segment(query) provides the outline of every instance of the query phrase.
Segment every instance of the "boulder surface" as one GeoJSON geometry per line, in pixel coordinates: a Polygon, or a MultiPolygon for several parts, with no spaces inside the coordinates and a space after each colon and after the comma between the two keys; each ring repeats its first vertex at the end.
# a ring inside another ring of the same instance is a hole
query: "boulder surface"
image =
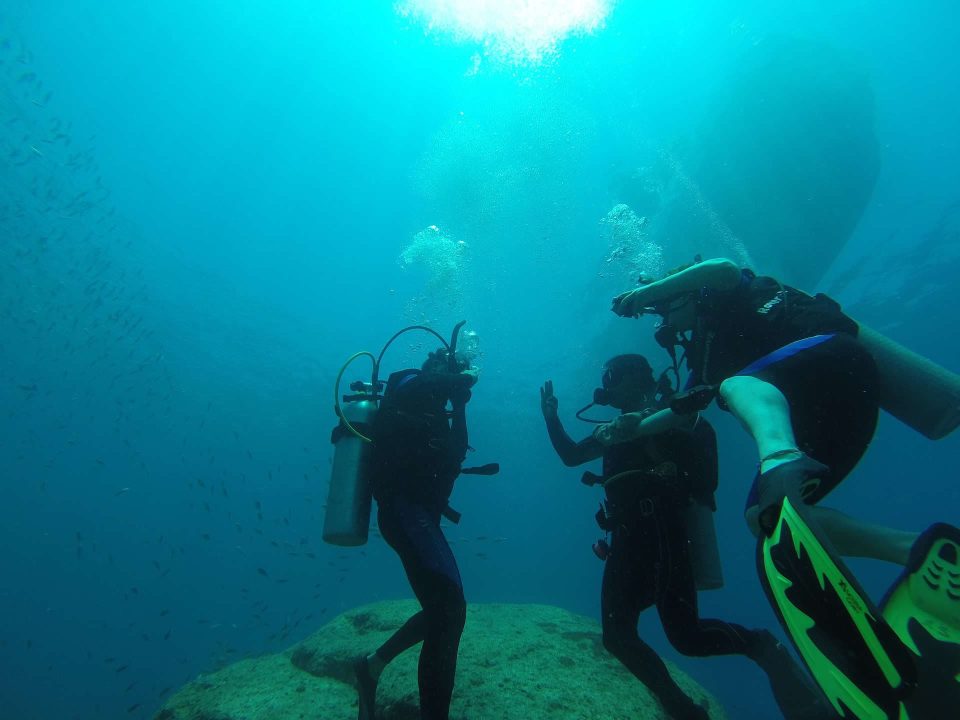
{"type": "MultiPolygon", "coordinates": [[[[552,606],[509,604],[470,605],[461,647],[450,720],[527,720],[534,718],[557,720],[658,720],[667,716],[652,695],[603,648],[598,622],[552,606]]],[[[303,641],[279,654],[242,660],[215,673],[199,677],[172,696],[156,716],[156,720],[354,720],[357,715],[357,698],[353,683],[352,663],[357,656],[373,651],[419,607],[412,601],[390,601],[359,607],[339,615],[303,641]]],[[[379,720],[419,720],[416,674],[418,647],[398,657],[385,670],[378,685],[377,706],[379,720]]],[[[714,720],[727,718],[717,701],[673,665],[669,669],[682,688],[698,702],[708,707],[714,720]]]]}

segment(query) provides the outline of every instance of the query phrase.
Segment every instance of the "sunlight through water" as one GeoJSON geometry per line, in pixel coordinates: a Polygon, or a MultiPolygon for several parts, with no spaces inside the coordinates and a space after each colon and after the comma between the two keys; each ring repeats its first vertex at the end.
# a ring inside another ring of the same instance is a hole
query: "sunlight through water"
{"type": "Polygon", "coordinates": [[[558,53],[560,43],[571,35],[591,34],[602,28],[613,4],[613,0],[403,0],[395,6],[401,16],[418,20],[425,24],[428,32],[439,32],[449,34],[459,41],[481,42],[488,56],[513,64],[536,64],[558,53]]]}

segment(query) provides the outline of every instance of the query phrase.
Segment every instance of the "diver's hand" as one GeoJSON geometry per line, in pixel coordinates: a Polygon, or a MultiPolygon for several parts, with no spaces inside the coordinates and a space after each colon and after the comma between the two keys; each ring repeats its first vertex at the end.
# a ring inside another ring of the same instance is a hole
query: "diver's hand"
{"type": "Polygon", "coordinates": [[[633,290],[625,292],[613,298],[611,311],[619,316],[624,317],[639,317],[643,312],[645,305],[643,298],[646,287],[640,287],[633,290]]]}
{"type": "Polygon", "coordinates": [[[639,413],[624,413],[608,423],[600,425],[594,430],[593,437],[603,445],[608,446],[632,440],[640,435],[639,429],[645,415],[639,413]]]}
{"type": "Polygon", "coordinates": [[[540,389],[541,406],[541,410],[545,420],[553,419],[558,417],[558,398],[554,395],[553,384],[551,380],[547,380],[540,389]]]}
{"type": "Polygon", "coordinates": [[[464,407],[468,403],[472,396],[471,389],[476,383],[479,377],[479,369],[472,367],[459,373],[453,377],[455,381],[450,392],[450,399],[451,403],[455,409],[464,407]]]}

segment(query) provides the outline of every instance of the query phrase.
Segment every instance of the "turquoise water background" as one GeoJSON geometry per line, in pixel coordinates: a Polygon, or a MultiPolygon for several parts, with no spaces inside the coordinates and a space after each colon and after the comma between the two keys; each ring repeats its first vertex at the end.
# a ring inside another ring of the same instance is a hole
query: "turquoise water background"
{"type": "MultiPolygon", "coordinates": [[[[590,31],[569,30],[533,55],[517,51],[516,39],[428,26],[429,3],[91,2],[5,1],[0,11],[0,574],[0,693],[3,718],[148,718],[179,685],[242,657],[284,649],[345,608],[410,594],[395,555],[375,536],[364,549],[331,548],[319,539],[331,456],[333,380],[350,353],[378,348],[400,326],[425,321],[444,334],[461,318],[478,337],[482,375],[470,405],[471,463],[501,462],[499,477],[460,479],[453,500],[464,522],[451,530],[469,602],[546,602],[597,617],[601,566],[591,553],[597,495],[556,459],[542,426],[537,386],[553,378],[569,433],[587,434],[572,413],[588,401],[607,356],[635,350],[668,364],[652,340],[652,320],[620,320],[608,311],[610,296],[633,285],[638,271],[659,272],[700,252],[763,260],[756,269],[835,296],[856,316],[954,370],[960,369],[954,310],[960,257],[960,34],[956,4],[944,2],[597,2],[603,21],[590,31]],[[765,201],[765,185],[738,182],[730,164],[765,157],[771,178],[786,177],[812,155],[821,152],[810,181],[789,190],[803,212],[765,201]],[[837,177],[864,195],[863,206],[843,212],[817,193],[837,177]],[[814,219],[853,218],[838,239],[808,231],[814,219]],[[876,152],[876,166],[849,151],[857,137],[876,152]],[[755,233],[757,217],[779,231],[755,233]],[[773,108],[773,96],[798,99],[773,108]]],[[[838,508],[908,530],[958,518],[957,437],[933,444],[885,416],[872,451],[830,500],[838,508]]],[[[722,472],[717,523],[727,587],[702,596],[703,613],[758,626],[775,626],[753,569],[753,542],[739,515],[755,462],[754,449],[731,417],[710,410],[720,436],[722,472]]],[[[760,673],[744,659],[686,659],[672,651],[650,611],[641,622],[642,635],[719,697],[733,719],[776,717],[760,673]]],[[[412,335],[387,356],[388,371],[419,361],[434,342],[412,335]]],[[[854,561],[853,570],[877,597],[894,578],[895,568],[854,561]]]]}

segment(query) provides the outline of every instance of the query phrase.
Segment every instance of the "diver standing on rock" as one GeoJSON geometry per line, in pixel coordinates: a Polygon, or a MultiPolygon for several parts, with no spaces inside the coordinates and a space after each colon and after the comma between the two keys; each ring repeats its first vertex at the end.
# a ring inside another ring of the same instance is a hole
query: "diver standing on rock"
{"type": "MultiPolygon", "coordinates": [[[[777,703],[787,720],[823,720],[828,711],[788,652],[769,631],[750,629],[717,619],[699,618],[697,588],[722,586],[711,516],[718,476],[716,436],[706,419],[647,437],[606,447],[591,435],[577,443],[566,434],[558,415],[558,402],[550,380],[541,387],[541,408],[553,447],[567,467],[603,458],[603,476],[584,473],[585,484],[602,484],[607,498],[596,518],[602,529],[613,536],[609,545],[602,539],[593,549],[606,563],[602,582],[601,607],[604,646],[638,679],[648,687],[673,720],[708,720],[708,711],[688,696],[674,681],[662,659],[638,634],[637,626],[641,612],[655,604],[666,636],[677,650],[687,656],[746,655],[767,673],[777,703]],[[698,574],[691,548],[702,538],[710,540],[715,567],[698,574]]],[[[593,403],[577,413],[578,419],[593,404],[612,406],[622,412],[649,415],[666,405],[673,391],[665,375],[658,383],[645,356],[627,353],[610,359],[605,365],[601,388],[595,390],[593,403]]]]}
{"type": "Polygon", "coordinates": [[[418,672],[421,715],[422,720],[447,720],[453,690],[459,644],[465,621],[466,605],[456,560],[440,527],[441,515],[456,521],[458,516],[447,503],[468,448],[465,408],[478,375],[464,355],[455,352],[455,343],[431,353],[421,368],[395,372],[389,377],[380,407],[372,426],[373,495],[378,504],[378,524],[383,537],[399,556],[411,586],[422,607],[375,652],[356,661],[355,670],[359,695],[359,720],[373,720],[377,682],[384,667],[402,652],[422,641],[418,672]]]}

